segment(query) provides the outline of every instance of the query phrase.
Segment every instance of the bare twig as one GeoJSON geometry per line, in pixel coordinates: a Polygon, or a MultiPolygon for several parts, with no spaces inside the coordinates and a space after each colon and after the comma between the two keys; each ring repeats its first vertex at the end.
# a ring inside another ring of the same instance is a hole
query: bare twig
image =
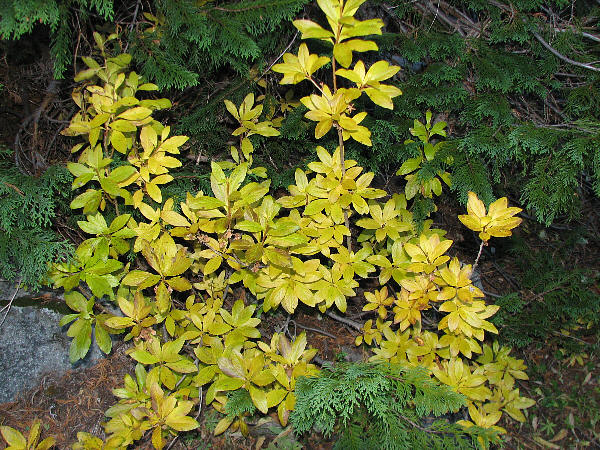
{"type": "Polygon", "coordinates": [[[320,329],[306,326],[296,322],[295,323],[298,327],[308,331],[312,331],[329,337],[333,339],[337,339],[337,336],[320,329]]]}
{"type": "Polygon", "coordinates": [[[573,29],[554,28],[555,33],[556,32],[572,32],[575,34],[581,35],[581,36],[597,42],[600,42],[600,37],[586,32],[581,32],[577,30],[573,29]]]}
{"type": "Polygon", "coordinates": [[[259,77],[257,81],[263,78],[279,60],[288,51],[295,41],[298,35],[299,31],[296,31],[296,32],[292,39],[286,47],[270,64],[263,72],[259,77]]]}
{"type": "Polygon", "coordinates": [[[500,298],[504,296],[498,294],[487,291],[486,290],[482,290],[482,291],[486,296],[490,296],[496,298],[500,298]]]}
{"type": "Polygon", "coordinates": [[[24,195],[23,191],[22,191],[16,186],[14,184],[3,181],[1,182],[8,187],[9,187],[16,191],[19,195],[23,197],[24,195]]]}
{"type": "Polygon", "coordinates": [[[565,62],[579,67],[598,72],[600,72],[600,68],[593,66],[589,64],[579,62],[572,59],[562,54],[552,47],[549,43],[545,41],[539,33],[533,32],[534,37],[548,50],[557,57],[565,62]]]}
{"type": "MultiPolygon", "coordinates": [[[[440,12],[439,7],[440,3],[439,0],[438,1],[437,5],[435,8],[435,14],[429,27],[428,31],[429,31],[435,22],[440,12]]],[[[431,2],[428,2],[429,5],[432,5],[431,2]]]]}
{"type": "Polygon", "coordinates": [[[420,430],[428,433],[439,434],[443,434],[444,432],[442,431],[430,429],[421,426],[417,424],[404,415],[400,415],[400,417],[414,427],[420,430]]]}
{"type": "Polygon", "coordinates": [[[553,330],[552,333],[558,336],[572,339],[589,346],[593,345],[581,339],[574,336],[564,334],[553,330]]]}
{"type": "MultiPolygon", "coordinates": [[[[202,399],[203,395],[202,388],[199,388],[199,396],[198,411],[194,418],[197,421],[202,411],[202,399]]],[[[180,435],[181,434],[177,434],[172,440],[166,448],[166,450],[170,450],[175,443],[178,439],[180,435]]]]}
{"type": "Polygon", "coordinates": [[[293,432],[293,429],[291,425],[286,428],[280,433],[278,434],[272,442],[271,444],[273,444],[280,439],[285,437],[293,432]]]}
{"type": "Polygon", "coordinates": [[[358,323],[352,320],[339,316],[333,312],[327,311],[326,314],[329,317],[337,321],[345,324],[359,331],[363,330],[362,329],[362,326],[358,323]]]}
{"type": "Polygon", "coordinates": [[[481,256],[483,250],[484,244],[485,246],[485,241],[482,240],[480,245],[478,253],[475,261],[472,267],[472,271],[474,271],[477,266],[481,256]]]}
{"type": "Polygon", "coordinates": [[[19,290],[22,279],[21,278],[17,281],[15,293],[14,292],[12,297],[6,306],[5,306],[0,310],[0,314],[1,312],[6,310],[6,311],[3,318],[0,322],[0,327],[2,326],[5,321],[14,301],[19,290]]]}
{"type": "Polygon", "coordinates": [[[129,32],[133,31],[133,29],[137,21],[137,17],[141,4],[141,0],[138,0],[135,8],[132,21],[129,27],[129,32]]]}

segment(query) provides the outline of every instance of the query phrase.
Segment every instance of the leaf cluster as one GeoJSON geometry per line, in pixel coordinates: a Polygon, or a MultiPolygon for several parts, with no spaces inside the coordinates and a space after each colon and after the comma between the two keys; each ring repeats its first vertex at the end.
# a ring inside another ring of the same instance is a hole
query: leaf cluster
{"type": "MultiPolygon", "coordinates": [[[[376,276],[381,289],[365,293],[365,311],[377,311],[378,320],[365,322],[361,342],[372,345],[373,360],[431,369],[434,377],[450,387],[440,390],[427,373],[403,369],[406,376],[392,386],[396,408],[402,408],[408,420],[384,417],[372,429],[396,427],[390,441],[410,439],[411,423],[427,414],[446,412],[460,392],[470,400],[473,422],[460,425],[437,424],[432,435],[452,441],[474,431],[486,446],[484,427],[493,429],[504,411],[522,421],[522,410],[532,405],[497,370],[507,352],[498,351],[478,365],[472,354],[481,354],[485,332],[498,333],[488,320],[499,308],[482,300],[483,293],[471,283],[471,267],[446,254],[452,243],[427,220],[418,229],[405,194],[387,197],[387,192],[370,186],[375,175],[344,156],[346,141],[370,144],[370,130],[361,124],[367,112],[354,112],[354,101],[364,93],[375,104],[389,109],[400,92],[381,82],[395,75],[397,68],[377,61],[367,70],[361,60],[352,65],[353,53],[371,50],[375,43],[357,38],[380,31],[380,20],[355,20],[354,14],[362,2],[323,2],[318,3],[328,19],[331,32],[308,20],[294,23],[307,38],[322,39],[333,47],[330,57],[311,55],[305,45],[277,68],[288,82],[308,80],[320,91],[302,99],[317,136],[336,130],[339,145],[331,152],[319,145],[316,159],[294,173],[294,183],[278,198],[269,195],[270,183],[265,168],[255,165],[254,142],[278,136],[281,122],[265,98],[247,94],[239,105],[226,99],[224,105],[235,122],[229,160],[211,161],[210,185],[207,191],[188,192],[178,205],[161,188],[174,180],[170,172],[181,165],[178,155],[186,148],[187,136],[171,135],[171,129],[153,118],[155,111],[171,106],[166,99],[138,99],[139,91],[153,91],[157,87],[128,69],[130,55],[109,56],[107,43],[119,37],[94,35],[103,60],[83,58],[88,68],[75,76],[83,84],[75,88],[73,98],[80,109],[63,133],[81,139],[73,148],[79,159],[67,167],[75,177],[71,189],[84,191],[71,202],[71,209],[82,209],[87,219],[78,221],[79,228],[91,237],[80,244],[71,263],[56,264],[50,272],[55,285],[65,287],[73,314],[64,317],[73,339],[72,358],[83,358],[90,344],[92,325],[99,340],[123,330],[134,343],[128,354],[140,364],[135,379],[126,376],[124,388],[114,392],[121,399],[108,413],[106,445],[126,447],[149,433],[156,448],[164,448],[169,437],[198,426],[191,412],[200,401],[224,414],[214,433],[238,429],[244,434],[250,432],[246,420],[254,408],[262,414],[276,409],[279,422],[285,426],[296,406],[299,379],[316,375],[318,369],[310,362],[317,351],[308,348],[304,332],[291,340],[278,332],[263,343],[256,311],[268,312],[280,306],[292,315],[301,303],[324,312],[335,306],[343,314],[361,279],[376,276]],[[80,286],[119,305],[122,315],[105,317],[95,311],[96,300],[75,292],[80,286]],[[316,83],[313,76],[323,57],[332,62],[333,87],[316,83]],[[337,76],[348,79],[354,87],[336,86],[337,76]],[[129,252],[138,255],[133,264],[122,261],[129,252]],[[394,320],[386,320],[393,305],[394,320]]],[[[415,121],[414,135],[421,141],[424,159],[434,159],[440,147],[430,142],[431,135],[445,135],[443,122],[433,124],[429,113],[424,124],[415,121]]],[[[504,227],[505,198],[490,208],[492,234],[504,227]]],[[[474,198],[467,211],[481,221],[487,217],[483,204],[474,198]]],[[[390,399],[370,397],[377,409],[390,399]]],[[[414,438],[428,443],[428,433],[414,438]]]]}

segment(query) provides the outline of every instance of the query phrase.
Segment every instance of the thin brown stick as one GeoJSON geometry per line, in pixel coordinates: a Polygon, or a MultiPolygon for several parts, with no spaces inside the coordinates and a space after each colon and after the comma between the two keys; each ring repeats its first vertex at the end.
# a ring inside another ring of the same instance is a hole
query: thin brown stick
{"type": "Polygon", "coordinates": [[[294,321],[295,323],[298,327],[308,331],[312,331],[329,337],[333,339],[337,339],[337,336],[320,329],[306,326],[294,321]]]}
{"type": "Polygon", "coordinates": [[[337,321],[347,325],[359,331],[363,330],[362,329],[362,325],[352,320],[339,316],[333,312],[327,311],[326,314],[329,317],[337,321]]]}
{"type": "Polygon", "coordinates": [[[3,184],[15,190],[20,196],[24,196],[23,190],[22,192],[17,186],[14,185],[14,184],[3,181],[2,182],[3,184]]]}

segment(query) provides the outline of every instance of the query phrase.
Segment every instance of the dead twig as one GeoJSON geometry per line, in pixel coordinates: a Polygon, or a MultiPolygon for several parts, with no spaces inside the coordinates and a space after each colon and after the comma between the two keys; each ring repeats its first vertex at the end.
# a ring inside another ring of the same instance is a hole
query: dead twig
{"type": "Polygon", "coordinates": [[[292,39],[286,47],[269,65],[263,72],[256,81],[258,82],[258,81],[264,77],[279,60],[288,51],[295,41],[298,35],[299,31],[296,31],[296,32],[292,39]]]}
{"type": "Polygon", "coordinates": [[[337,321],[347,325],[359,331],[363,330],[362,329],[362,325],[352,320],[339,316],[333,312],[327,311],[326,314],[329,317],[337,321]]]}
{"type": "Polygon", "coordinates": [[[593,66],[589,64],[579,62],[572,59],[562,54],[555,49],[547,42],[543,38],[539,33],[533,32],[534,37],[548,50],[557,57],[567,63],[579,67],[598,72],[600,72],[600,68],[593,66]]]}
{"type": "Polygon", "coordinates": [[[294,321],[294,322],[298,327],[308,331],[312,331],[329,337],[333,339],[337,339],[337,336],[320,329],[306,326],[301,324],[294,321]]]}
{"type": "Polygon", "coordinates": [[[22,279],[20,277],[17,282],[16,289],[7,305],[4,306],[0,311],[0,313],[4,311],[6,311],[3,318],[0,322],[0,327],[2,326],[5,321],[14,301],[19,290],[22,279]]]}
{"type": "Polygon", "coordinates": [[[478,253],[475,261],[472,267],[473,272],[474,271],[478,264],[483,250],[484,244],[485,246],[485,241],[482,240],[480,245],[478,253]]]}

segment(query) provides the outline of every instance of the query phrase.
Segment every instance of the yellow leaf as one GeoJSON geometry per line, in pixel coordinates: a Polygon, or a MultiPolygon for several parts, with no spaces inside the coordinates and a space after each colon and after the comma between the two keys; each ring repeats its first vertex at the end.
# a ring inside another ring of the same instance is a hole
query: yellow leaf
{"type": "Polygon", "coordinates": [[[151,109],[144,107],[140,106],[138,107],[130,108],[117,116],[116,118],[131,121],[138,121],[142,120],[151,115],[152,111],[151,109]]]}
{"type": "Polygon", "coordinates": [[[154,428],[151,439],[152,443],[155,448],[155,449],[160,450],[164,447],[165,443],[164,439],[162,437],[162,427],[158,426],[159,427],[154,428]]]}
{"type": "Polygon", "coordinates": [[[13,447],[17,449],[21,448],[24,449],[27,447],[27,442],[22,434],[13,428],[6,426],[0,426],[0,432],[8,444],[13,447]]]}
{"type": "Polygon", "coordinates": [[[223,258],[219,255],[217,255],[209,260],[205,265],[204,268],[204,275],[208,275],[214,272],[220,267],[223,260],[223,258]]]}
{"type": "Polygon", "coordinates": [[[148,205],[142,202],[138,205],[138,208],[143,215],[149,220],[153,222],[154,222],[158,221],[160,217],[160,213],[159,210],[155,210],[148,205]]]}
{"type": "Polygon", "coordinates": [[[315,128],[315,139],[319,139],[325,135],[331,128],[333,123],[331,119],[327,118],[328,119],[318,122],[318,123],[315,128]]]}
{"type": "Polygon", "coordinates": [[[161,213],[161,219],[167,223],[174,226],[183,227],[187,227],[191,226],[188,220],[183,216],[171,210],[163,210],[161,213]]]}
{"type": "Polygon", "coordinates": [[[234,418],[225,417],[218,421],[219,422],[215,428],[214,434],[217,436],[220,434],[224,433],[229,427],[232,423],[234,418]]]}
{"type": "Polygon", "coordinates": [[[267,397],[266,393],[262,390],[254,387],[255,386],[250,386],[249,391],[252,401],[259,411],[266,415],[268,411],[268,404],[267,397]]]}
{"type": "Polygon", "coordinates": [[[477,232],[482,230],[481,222],[480,222],[479,218],[476,217],[471,215],[459,215],[458,217],[461,222],[468,228],[472,230],[477,232]]]}
{"type": "Polygon", "coordinates": [[[309,20],[294,20],[293,24],[302,34],[301,39],[308,39],[313,38],[318,39],[329,40],[334,36],[332,32],[327,30],[323,28],[319,25],[309,20]]]}
{"type": "Polygon", "coordinates": [[[145,184],[145,187],[148,194],[155,202],[160,203],[162,202],[162,194],[160,188],[155,184],[151,182],[145,184]]]}
{"type": "Polygon", "coordinates": [[[469,215],[472,215],[478,218],[482,218],[486,216],[486,212],[484,203],[479,199],[475,193],[470,191],[468,195],[467,211],[469,215]]]}
{"type": "Polygon", "coordinates": [[[334,44],[333,53],[334,56],[341,66],[345,68],[349,67],[352,61],[352,49],[349,43],[343,42],[345,43],[338,43],[334,44]]]}

